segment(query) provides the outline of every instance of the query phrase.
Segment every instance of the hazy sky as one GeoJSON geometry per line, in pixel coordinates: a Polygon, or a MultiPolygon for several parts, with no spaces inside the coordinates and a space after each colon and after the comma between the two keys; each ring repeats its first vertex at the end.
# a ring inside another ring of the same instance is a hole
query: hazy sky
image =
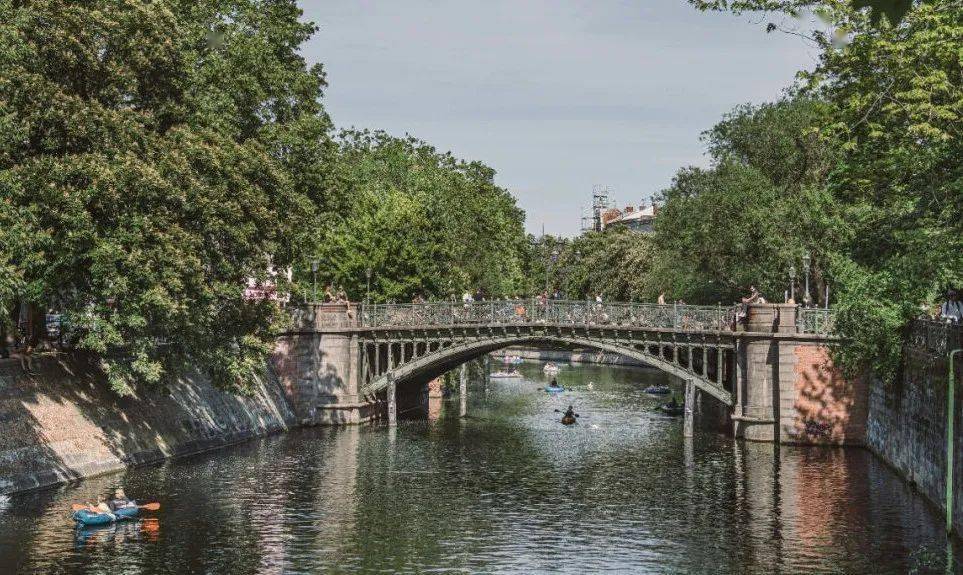
{"type": "Polygon", "coordinates": [[[707,164],[699,135],[735,105],[776,99],[801,68],[813,68],[817,52],[796,36],[765,33],[765,17],[698,12],[683,0],[585,1],[300,0],[307,19],[317,22],[321,29],[303,50],[309,62],[323,62],[330,80],[324,101],[337,126],[382,129],[399,136],[408,133],[465,159],[479,160],[498,170],[497,182],[511,191],[526,211],[528,231],[568,235],[578,233],[582,209],[589,204],[593,184],[610,186],[619,205],[636,204],[668,185],[679,166],[707,164]]]}

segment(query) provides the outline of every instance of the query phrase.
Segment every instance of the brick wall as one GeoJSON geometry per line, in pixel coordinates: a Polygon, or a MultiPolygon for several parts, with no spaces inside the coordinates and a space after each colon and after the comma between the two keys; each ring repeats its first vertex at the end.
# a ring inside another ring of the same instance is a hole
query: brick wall
{"type": "Polygon", "coordinates": [[[791,371],[786,379],[792,385],[783,387],[781,413],[782,432],[791,443],[864,445],[868,410],[868,389],[865,379],[847,380],[832,363],[830,349],[824,345],[799,343],[791,347],[791,371]]]}

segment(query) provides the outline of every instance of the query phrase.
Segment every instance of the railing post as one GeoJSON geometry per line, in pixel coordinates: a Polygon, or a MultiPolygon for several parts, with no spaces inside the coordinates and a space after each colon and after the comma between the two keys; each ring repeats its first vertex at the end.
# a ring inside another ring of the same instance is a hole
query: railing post
{"type": "Polygon", "coordinates": [[[673,304],[673,323],[672,327],[677,329],[678,325],[678,305],[675,301],[673,304]]]}

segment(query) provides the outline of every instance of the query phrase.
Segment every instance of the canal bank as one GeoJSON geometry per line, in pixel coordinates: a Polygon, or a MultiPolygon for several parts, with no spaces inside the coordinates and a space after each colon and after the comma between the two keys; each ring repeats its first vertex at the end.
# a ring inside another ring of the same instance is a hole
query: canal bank
{"type": "Polygon", "coordinates": [[[130,397],[119,397],[108,388],[105,382],[76,364],[54,356],[36,357],[30,372],[24,370],[17,359],[0,360],[0,495],[40,488],[120,470],[130,466],[228,446],[253,438],[287,430],[296,425],[296,418],[276,379],[268,373],[253,382],[251,395],[243,397],[215,389],[206,378],[195,375],[156,389],[137,388],[130,397]]]}

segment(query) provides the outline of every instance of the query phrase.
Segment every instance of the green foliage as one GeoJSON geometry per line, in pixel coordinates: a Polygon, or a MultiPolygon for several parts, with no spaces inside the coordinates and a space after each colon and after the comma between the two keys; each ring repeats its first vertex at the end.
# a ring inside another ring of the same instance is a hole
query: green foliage
{"type": "Polygon", "coordinates": [[[665,195],[666,205],[656,230],[661,273],[676,273],[675,284],[705,285],[705,278],[739,278],[736,259],[746,258],[759,285],[773,289],[789,260],[798,261],[798,245],[814,252],[813,272],[817,283],[830,278],[840,314],[837,329],[848,341],[839,354],[844,366],[854,373],[869,368],[891,379],[899,368],[902,330],[907,320],[938,300],[946,286],[963,284],[963,114],[963,9],[958,2],[943,0],[917,3],[903,2],[856,2],[856,7],[875,6],[871,18],[841,2],[747,2],[693,2],[704,9],[795,11],[804,6],[818,11],[833,26],[851,39],[842,46],[817,33],[822,53],[817,69],[800,74],[799,98],[767,107],[738,110],[708,133],[709,148],[718,164],[707,174],[699,173],[701,185],[696,193],[689,191],[693,171],[684,171],[665,195]],[[729,161],[757,170],[756,177],[735,180],[729,161]],[[698,248],[703,241],[719,265],[686,254],[698,248]],[[754,189],[762,205],[749,204],[747,189],[754,189]],[[879,11],[884,12],[894,25],[878,25],[879,11]],[[736,212],[740,203],[754,215],[744,218],[736,212]],[[710,206],[725,213],[714,221],[710,206]],[[692,196],[714,198],[700,202],[692,196]],[[747,225],[756,220],[760,230],[747,225]]]}
{"type": "Polygon", "coordinates": [[[332,177],[332,194],[344,199],[345,205],[318,228],[317,251],[321,265],[319,283],[343,285],[351,299],[360,300],[365,296],[367,268],[372,270],[371,301],[407,301],[415,296],[444,298],[479,289],[492,296],[510,295],[522,290],[522,254],[525,249],[524,215],[508,192],[494,184],[494,171],[478,162],[462,162],[414,138],[399,139],[380,132],[347,132],[340,134],[340,149],[332,177]]]}
{"type": "Polygon", "coordinates": [[[540,293],[545,290],[547,273],[548,277],[548,290],[550,294],[558,290],[564,298],[571,299],[593,298],[597,293],[610,300],[633,301],[658,297],[649,281],[652,257],[650,239],[646,235],[617,227],[601,233],[589,232],[573,239],[544,236],[530,239],[531,248],[525,268],[530,280],[528,293],[540,293]]]}
{"type": "MultiPolygon", "coordinates": [[[[843,155],[829,184],[842,209],[845,222],[852,231],[849,241],[837,258],[841,304],[861,319],[862,330],[854,323],[845,332],[862,351],[862,365],[875,365],[891,376],[898,361],[898,345],[881,345],[873,352],[880,331],[905,320],[939,298],[946,286],[963,284],[963,145],[963,6],[950,2],[934,2],[916,6],[897,28],[858,28],[853,40],[844,50],[825,49],[819,68],[808,78],[815,87],[814,92],[834,106],[836,120],[823,131],[842,143],[843,155]]],[[[844,24],[856,27],[860,24],[854,20],[844,24]]]]}
{"type": "Polygon", "coordinates": [[[755,284],[770,301],[781,301],[790,284],[788,269],[794,265],[802,277],[802,255],[808,251],[812,256],[811,269],[815,295],[820,296],[827,271],[827,254],[844,239],[845,228],[839,225],[833,200],[823,186],[835,158],[832,145],[815,132],[828,116],[826,105],[808,98],[795,98],[772,104],[739,107],[703,135],[715,164],[711,169],[687,168],[680,171],[669,188],[663,191],[658,201],[663,205],[656,221],[655,248],[652,281],[667,291],[667,297],[694,303],[733,302],[755,284]]]}
{"type": "Polygon", "coordinates": [[[241,388],[263,361],[279,311],[273,303],[247,303],[240,297],[245,277],[263,275],[270,262],[281,268],[293,260],[300,235],[313,211],[312,194],[323,175],[329,123],[318,101],[325,80],[319,69],[307,70],[296,49],[315,27],[297,21],[301,13],[293,1],[152,2],[47,0],[27,3],[0,0],[0,68],[0,219],[17,223],[11,229],[3,225],[0,298],[26,300],[64,310],[78,338],[78,347],[97,356],[116,391],[127,392],[132,381],[158,382],[178,374],[190,363],[209,373],[222,385],[241,388]]]}
{"type": "Polygon", "coordinates": [[[886,17],[891,26],[899,25],[911,8],[914,0],[850,0],[845,3],[841,0],[820,1],[816,0],[688,0],[700,10],[728,10],[737,13],[752,11],[759,11],[772,12],[781,11],[795,15],[808,8],[819,9],[828,5],[835,9],[846,9],[857,11],[869,8],[871,22],[874,26],[878,26],[882,16],[886,17]]]}

